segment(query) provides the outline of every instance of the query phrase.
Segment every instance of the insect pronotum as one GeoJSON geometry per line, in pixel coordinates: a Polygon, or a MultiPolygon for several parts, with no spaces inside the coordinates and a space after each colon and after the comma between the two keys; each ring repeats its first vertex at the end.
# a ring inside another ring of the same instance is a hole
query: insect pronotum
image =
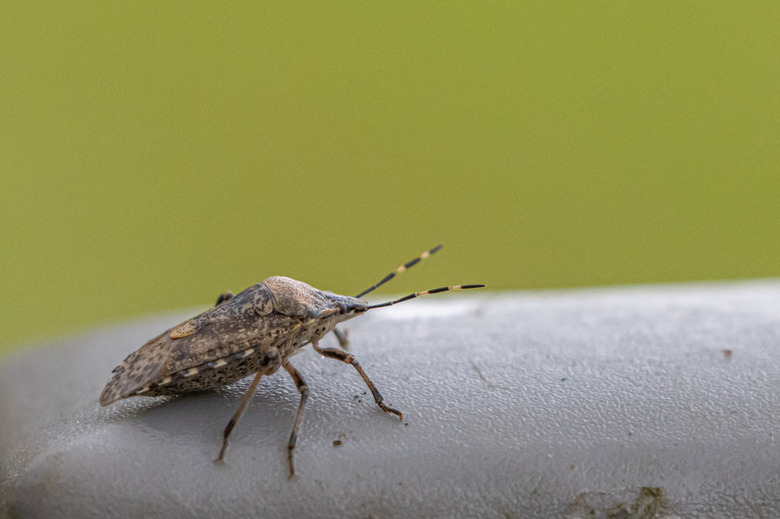
{"type": "Polygon", "coordinates": [[[131,354],[112,372],[113,376],[101,393],[100,404],[104,406],[128,397],[172,395],[216,388],[254,374],[253,380],[224,431],[220,450],[215,462],[222,463],[230,434],[244,410],[263,375],[271,375],[282,366],[293,379],[301,397],[287,449],[290,477],[294,475],[293,455],[305,405],[309,395],[309,386],[288,359],[309,343],[320,355],[351,364],[361,376],[381,409],[402,419],[401,412],[385,404],[383,397],[352,354],[337,348],[319,347],[319,341],[333,330],[343,348],[346,344],[346,335],[335,329],[337,324],[374,309],[394,305],[420,296],[454,290],[482,288],[482,284],[458,285],[416,292],[392,301],[371,305],[361,298],[440,249],[443,245],[438,245],[396,269],[374,285],[353,297],[318,290],[305,283],[281,276],[271,277],[235,295],[228,291],[219,296],[214,307],[162,333],[131,354]]]}

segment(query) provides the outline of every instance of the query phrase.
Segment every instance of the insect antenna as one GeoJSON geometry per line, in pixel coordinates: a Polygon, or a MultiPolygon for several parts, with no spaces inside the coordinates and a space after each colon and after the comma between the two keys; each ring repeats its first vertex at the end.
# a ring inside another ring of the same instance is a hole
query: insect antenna
{"type": "Polygon", "coordinates": [[[454,290],[464,290],[469,289],[484,288],[485,284],[472,284],[468,285],[461,285],[444,287],[412,293],[399,299],[375,305],[371,305],[367,307],[368,310],[390,306],[416,298],[420,296],[439,293],[454,290]]]}
{"type": "Polygon", "coordinates": [[[402,265],[386,276],[379,282],[355,296],[356,298],[360,298],[374,290],[392,279],[397,275],[405,271],[418,263],[422,260],[427,258],[442,248],[444,244],[440,244],[429,250],[424,252],[418,257],[402,265]]]}

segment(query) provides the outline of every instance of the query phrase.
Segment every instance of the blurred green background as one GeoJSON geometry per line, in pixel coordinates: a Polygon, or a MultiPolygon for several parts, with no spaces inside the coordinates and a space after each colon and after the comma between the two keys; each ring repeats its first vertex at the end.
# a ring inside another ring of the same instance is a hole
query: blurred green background
{"type": "Polygon", "coordinates": [[[456,283],[487,283],[493,290],[776,276],[780,273],[780,66],[780,4],[773,2],[212,2],[149,2],[4,2],[0,8],[0,222],[2,351],[46,337],[172,308],[209,306],[224,289],[240,290],[273,274],[286,274],[321,288],[351,295],[375,282],[394,267],[441,241],[447,245],[438,256],[382,289],[386,295],[456,283]]]}

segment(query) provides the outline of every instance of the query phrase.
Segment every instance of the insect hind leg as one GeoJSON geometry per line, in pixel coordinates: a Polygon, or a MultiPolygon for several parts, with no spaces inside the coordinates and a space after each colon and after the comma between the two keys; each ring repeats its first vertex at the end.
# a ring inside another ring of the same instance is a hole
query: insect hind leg
{"type": "Polygon", "coordinates": [[[215,304],[215,306],[217,306],[224,302],[228,301],[234,297],[234,296],[233,292],[229,291],[228,291],[219,295],[219,296],[215,304]]]}
{"type": "Polygon", "coordinates": [[[403,416],[401,412],[384,404],[384,398],[353,355],[344,351],[334,348],[320,348],[317,342],[313,342],[312,346],[320,355],[342,361],[353,366],[358,372],[363,379],[370,391],[371,391],[376,403],[383,411],[395,414],[403,421],[403,416]]]}
{"type": "Polygon", "coordinates": [[[308,386],[301,374],[289,362],[285,361],[283,366],[293,379],[300,394],[301,398],[288,444],[288,460],[290,472],[289,479],[295,475],[293,459],[293,452],[296,446],[298,433],[302,419],[304,409],[309,396],[310,391],[308,386]]]}
{"type": "Polygon", "coordinates": [[[213,462],[219,464],[223,463],[223,458],[228,445],[228,438],[237,422],[241,416],[245,408],[255,391],[262,375],[261,373],[257,373],[247,391],[242,398],[238,408],[227,425],[223,432],[223,437],[219,455],[213,462]]]}

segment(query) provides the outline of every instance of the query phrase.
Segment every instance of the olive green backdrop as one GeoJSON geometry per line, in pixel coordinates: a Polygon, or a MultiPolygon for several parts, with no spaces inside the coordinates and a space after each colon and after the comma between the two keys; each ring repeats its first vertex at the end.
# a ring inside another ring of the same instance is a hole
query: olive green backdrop
{"type": "Polygon", "coordinates": [[[286,274],[324,289],[353,295],[426,248],[444,241],[443,252],[384,288],[385,295],[455,283],[486,283],[494,290],[775,276],[780,275],[780,4],[776,2],[706,2],[179,2],[3,3],[0,9],[0,258],[0,350],[50,336],[165,309],[208,306],[225,289],[239,290],[274,274],[286,274]]]}

